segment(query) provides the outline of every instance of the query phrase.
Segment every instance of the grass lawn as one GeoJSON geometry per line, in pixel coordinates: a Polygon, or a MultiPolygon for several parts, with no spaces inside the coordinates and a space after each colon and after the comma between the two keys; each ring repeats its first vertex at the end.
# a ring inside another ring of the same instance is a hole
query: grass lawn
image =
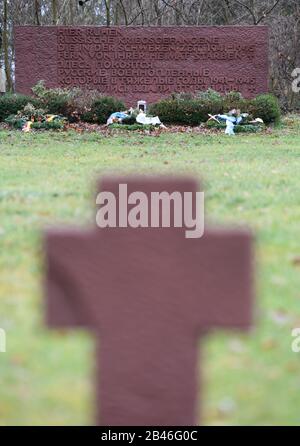
{"type": "Polygon", "coordinates": [[[291,127],[276,130],[269,134],[228,137],[224,135],[166,134],[156,137],[135,134],[106,137],[96,133],[42,133],[0,132],[0,326],[7,332],[7,353],[0,353],[0,425],[26,424],[91,424],[93,392],[91,378],[93,371],[93,340],[84,332],[50,332],[43,326],[43,301],[41,289],[41,252],[40,243],[41,229],[49,223],[87,223],[91,218],[93,205],[91,193],[95,175],[112,169],[124,172],[171,172],[192,173],[203,178],[206,192],[206,210],[211,220],[221,223],[244,222],[254,228],[257,238],[257,289],[258,293],[256,327],[250,335],[228,332],[217,332],[203,343],[202,368],[205,392],[202,396],[203,420],[204,424],[300,424],[300,355],[291,351],[291,329],[300,326],[300,267],[294,259],[300,254],[300,127],[297,122],[291,127]]]}

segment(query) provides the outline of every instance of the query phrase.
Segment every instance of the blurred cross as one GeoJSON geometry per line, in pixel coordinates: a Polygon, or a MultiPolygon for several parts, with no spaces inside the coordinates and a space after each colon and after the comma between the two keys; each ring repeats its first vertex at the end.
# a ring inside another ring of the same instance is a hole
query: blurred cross
{"type": "MultiPolygon", "coordinates": [[[[251,235],[247,230],[235,229],[206,230],[203,237],[198,239],[188,239],[184,237],[184,228],[101,228],[96,227],[85,231],[77,229],[51,230],[46,235],[46,274],[47,322],[52,327],[83,327],[93,331],[97,344],[97,423],[104,425],[192,425],[200,418],[196,416],[198,341],[209,330],[216,328],[231,328],[246,329],[251,325],[252,289],[252,274],[251,235]]],[[[197,184],[194,180],[163,177],[153,178],[129,178],[103,179],[100,190],[113,192],[117,198],[119,184],[128,184],[128,192],[141,191],[149,196],[152,191],[182,192],[196,192],[197,184]]]]}

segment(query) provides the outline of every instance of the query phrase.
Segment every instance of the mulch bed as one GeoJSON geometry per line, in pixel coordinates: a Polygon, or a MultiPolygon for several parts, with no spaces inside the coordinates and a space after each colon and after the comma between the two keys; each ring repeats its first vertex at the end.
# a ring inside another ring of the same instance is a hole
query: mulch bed
{"type": "Polygon", "coordinates": [[[192,127],[171,125],[166,128],[154,127],[151,129],[143,129],[129,130],[125,128],[123,130],[121,125],[117,128],[113,128],[102,125],[92,124],[81,122],[73,124],[69,124],[68,128],[80,133],[83,132],[97,132],[107,136],[123,133],[129,134],[136,133],[140,134],[147,135],[157,136],[164,133],[189,133],[204,134],[220,133],[220,131],[216,129],[208,129],[203,126],[192,127]]]}

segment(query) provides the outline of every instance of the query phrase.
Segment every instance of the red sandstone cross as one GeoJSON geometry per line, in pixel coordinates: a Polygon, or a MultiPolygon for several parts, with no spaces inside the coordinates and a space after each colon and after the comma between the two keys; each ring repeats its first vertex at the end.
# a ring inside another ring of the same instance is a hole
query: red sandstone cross
{"type": "MultiPolygon", "coordinates": [[[[248,328],[251,322],[252,289],[251,246],[251,234],[242,230],[205,230],[204,237],[197,239],[187,239],[184,235],[184,228],[110,228],[101,229],[96,227],[85,231],[79,230],[49,231],[46,238],[46,261],[47,319],[51,327],[84,327],[93,331],[97,342],[97,422],[106,425],[188,425],[196,423],[195,406],[197,391],[197,357],[199,336],[214,328],[248,328]]],[[[151,192],[196,191],[196,183],[189,179],[156,178],[152,179],[113,178],[104,180],[101,185],[101,191],[113,191],[117,197],[119,183],[128,183],[128,194],[134,191],[151,192]]]]}

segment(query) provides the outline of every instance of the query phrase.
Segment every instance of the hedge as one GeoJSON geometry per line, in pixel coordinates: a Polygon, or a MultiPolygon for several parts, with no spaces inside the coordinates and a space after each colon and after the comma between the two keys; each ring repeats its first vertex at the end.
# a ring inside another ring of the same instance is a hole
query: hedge
{"type": "Polygon", "coordinates": [[[112,113],[125,110],[125,104],[121,101],[113,97],[103,96],[93,102],[91,109],[88,113],[82,116],[82,120],[86,120],[88,122],[96,122],[99,124],[105,124],[107,120],[112,113]]]}
{"type": "Polygon", "coordinates": [[[174,96],[160,101],[150,106],[150,114],[157,115],[164,124],[175,124],[195,126],[207,121],[209,112],[211,114],[225,113],[234,108],[238,108],[243,112],[248,113],[255,118],[259,117],[263,120],[265,124],[276,123],[280,120],[280,108],[277,98],[270,94],[259,95],[253,99],[245,99],[236,93],[230,93],[227,95],[215,98],[215,100],[202,98],[196,96],[192,98],[182,98],[174,96]]]}
{"type": "Polygon", "coordinates": [[[39,100],[30,96],[18,94],[11,94],[10,93],[0,96],[0,122],[3,121],[12,115],[16,115],[20,111],[29,103],[33,104],[36,107],[40,107],[40,103],[39,100]]]}
{"type": "MultiPolygon", "coordinates": [[[[175,124],[191,126],[196,126],[208,120],[208,114],[226,113],[234,107],[248,113],[254,118],[262,118],[265,124],[276,123],[280,120],[280,110],[278,100],[272,94],[262,94],[253,99],[244,99],[238,92],[231,92],[223,96],[211,89],[204,92],[174,94],[170,97],[159,101],[149,107],[150,114],[159,117],[164,124],[175,124]]],[[[124,102],[113,97],[105,96],[96,96],[96,92],[86,92],[76,89],[67,90],[61,89],[47,89],[41,81],[33,89],[37,96],[29,96],[18,94],[6,94],[0,97],[0,121],[4,121],[12,115],[16,115],[29,103],[37,109],[42,108],[45,112],[65,116],[69,121],[81,119],[83,121],[104,124],[113,112],[125,110],[124,102]]],[[[134,118],[130,117],[125,124],[134,124],[134,118]]]]}
{"type": "Polygon", "coordinates": [[[271,123],[278,123],[280,119],[281,113],[279,103],[277,98],[271,94],[262,94],[257,96],[253,99],[249,101],[247,111],[255,117],[259,117],[259,118],[263,119],[264,123],[268,124],[271,123]]]}

